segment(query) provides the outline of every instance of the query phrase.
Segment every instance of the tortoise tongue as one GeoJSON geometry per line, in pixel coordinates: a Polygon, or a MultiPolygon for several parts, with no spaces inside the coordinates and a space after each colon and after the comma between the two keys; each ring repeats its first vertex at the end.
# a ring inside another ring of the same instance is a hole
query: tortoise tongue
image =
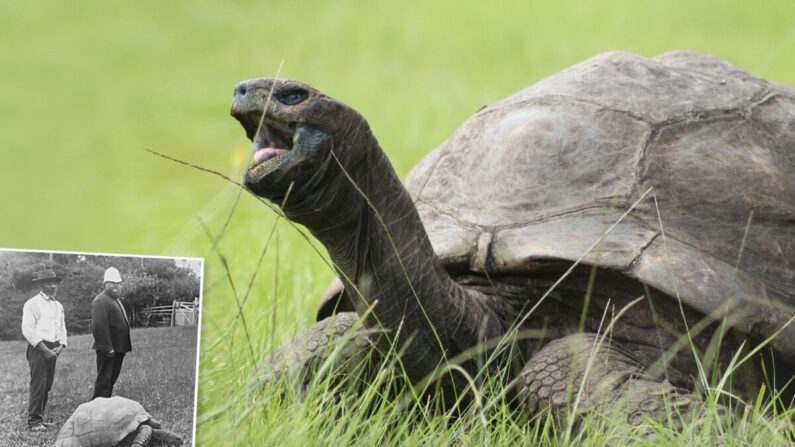
{"type": "Polygon", "coordinates": [[[254,155],[254,160],[253,164],[254,166],[258,165],[267,160],[275,157],[281,154],[288,152],[288,149],[274,148],[264,148],[256,151],[254,155]]]}

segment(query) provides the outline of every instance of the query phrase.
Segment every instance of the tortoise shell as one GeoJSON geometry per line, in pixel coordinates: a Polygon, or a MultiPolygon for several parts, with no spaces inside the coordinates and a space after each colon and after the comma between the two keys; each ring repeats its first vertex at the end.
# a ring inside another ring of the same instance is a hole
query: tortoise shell
{"type": "MultiPolygon", "coordinates": [[[[558,268],[562,271],[576,261],[625,274],[682,301],[698,311],[719,317],[730,311],[736,328],[758,337],[770,337],[792,317],[795,298],[795,90],[756,77],[713,56],[692,52],[670,52],[650,59],[616,51],[595,57],[545,79],[477,113],[413,169],[405,181],[436,251],[450,271],[526,274],[558,268]]],[[[795,357],[795,324],[782,331],[772,344],[790,358],[795,357]]]]}
{"type": "Polygon", "coordinates": [[[59,433],[56,442],[56,447],[89,447],[112,446],[117,444],[128,435],[136,430],[143,423],[150,421],[151,417],[143,407],[135,401],[117,396],[109,398],[98,398],[80,405],[64,424],[59,433]]]}

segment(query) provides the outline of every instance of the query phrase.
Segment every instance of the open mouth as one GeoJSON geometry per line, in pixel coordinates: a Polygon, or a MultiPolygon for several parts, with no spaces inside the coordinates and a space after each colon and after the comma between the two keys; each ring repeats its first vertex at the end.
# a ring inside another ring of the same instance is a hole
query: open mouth
{"type": "Polygon", "coordinates": [[[278,121],[271,118],[265,117],[260,124],[260,116],[254,117],[250,115],[246,118],[244,126],[247,132],[248,136],[254,143],[254,154],[252,163],[248,169],[252,169],[269,160],[284,154],[292,150],[294,143],[293,138],[295,134],[296,127],[296,123],[287,123],[278,121]]]}

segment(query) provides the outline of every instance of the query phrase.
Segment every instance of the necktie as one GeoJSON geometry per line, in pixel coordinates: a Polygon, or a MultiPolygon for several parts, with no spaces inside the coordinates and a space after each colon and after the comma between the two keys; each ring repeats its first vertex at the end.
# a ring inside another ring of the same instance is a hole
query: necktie
{"type": "Polygon", "coordinates": [[[120,301],[120,300],[117,299],[117,303],[121,310],[128,325],[129,327],[129,320],[126,314],[126,312],[123,306],[120,301]]]}

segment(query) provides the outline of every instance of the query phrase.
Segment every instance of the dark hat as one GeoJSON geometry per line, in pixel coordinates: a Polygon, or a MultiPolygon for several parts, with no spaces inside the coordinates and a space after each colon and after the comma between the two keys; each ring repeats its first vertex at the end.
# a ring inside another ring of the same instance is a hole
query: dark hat
{"type": "Polygon", "coordinates": [[[41,282],[45,281],[60,282],[63,278],[58,277],[53,270],[49,269],[45,269],[38,272],[36,272],[34,278],[31,280],[34,282],[41,282]]]}

